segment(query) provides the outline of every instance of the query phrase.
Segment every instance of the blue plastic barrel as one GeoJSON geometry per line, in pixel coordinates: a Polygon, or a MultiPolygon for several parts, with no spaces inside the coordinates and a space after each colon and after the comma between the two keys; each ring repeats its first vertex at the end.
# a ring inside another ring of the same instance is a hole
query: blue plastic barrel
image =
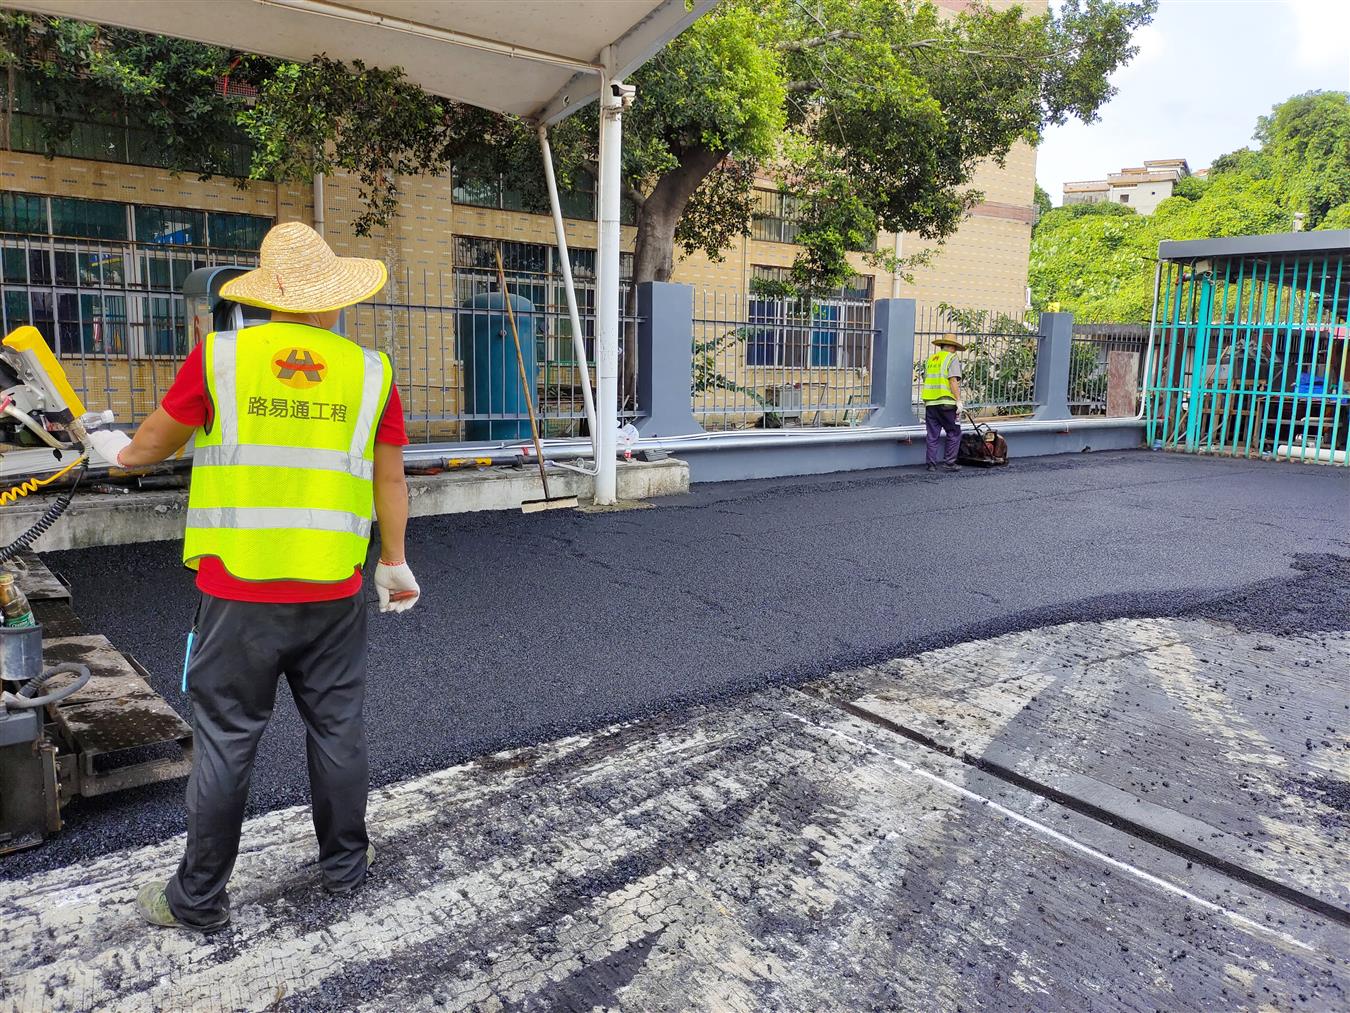
{"type": "MultiPolygon", "coordinates": [[[[456,353],[463,365],[465,436],[466,440],[505,440],[528,439],[530,435],[527,407],[505,302],[501,293],[482,293],[465,302],[457,315],[456,353]]],[[[538,367],[535,354],[534,305],[520,295],[511,295],[512,309],[515,315],[530,391],[536,391],[538,367]]]]}

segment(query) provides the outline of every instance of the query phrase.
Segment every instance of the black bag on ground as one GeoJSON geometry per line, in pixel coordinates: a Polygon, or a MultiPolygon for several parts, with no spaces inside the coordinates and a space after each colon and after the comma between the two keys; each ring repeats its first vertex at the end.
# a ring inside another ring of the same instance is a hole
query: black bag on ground
{"type": "Polygon", "coordinates": [[[1008,457],[1007,443],[1003,436],[986,423],[977,421],[971,412],[965,413],[975,431],[962,434],[958,455],[958,464],[988,467],[1007,464],[1008,457]]]}

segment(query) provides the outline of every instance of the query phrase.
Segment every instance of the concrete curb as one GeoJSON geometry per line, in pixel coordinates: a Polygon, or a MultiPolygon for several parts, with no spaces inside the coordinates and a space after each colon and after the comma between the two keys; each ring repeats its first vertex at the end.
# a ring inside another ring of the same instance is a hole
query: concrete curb
{"type": "MultiPolygon", "coordinates": [[[[32,547],[37,552],[181,539],[184,529],[187,492],[174,490],[101,495],[86,493],[77,497],[67,512],[32,547]]],[[[428,476],[408,476],[411,515],[417,517],[494,510],[517,510],[523,500],[543,497],[542,487],[537,469],[496,468],[428,476]]],[[[618,497],[628,502],[689,491],[689,467],[684,461],[671,459],[657,462],[620,462],[618,466],[618,497]]],[[[0,511],[0,544],[9,544],[40,518],[55,496],[30,497],[0,511]]],[[[588,503],[592,499],[593,479],[573,472],[552,469],[548,477],[552,495],[573,495],[588,503]]]]}

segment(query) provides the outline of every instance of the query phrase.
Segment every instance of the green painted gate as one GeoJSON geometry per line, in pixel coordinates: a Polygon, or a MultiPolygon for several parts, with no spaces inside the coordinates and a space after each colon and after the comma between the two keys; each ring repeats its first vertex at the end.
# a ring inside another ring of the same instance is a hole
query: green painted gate
{"type": "Polygon", "coordinates": [[[1145,383],[1145,417],[1149,445],[1192,452],[1349,465],[1350,457],[1350,341],[1350,230],[1162,243],[1145,383]]]}

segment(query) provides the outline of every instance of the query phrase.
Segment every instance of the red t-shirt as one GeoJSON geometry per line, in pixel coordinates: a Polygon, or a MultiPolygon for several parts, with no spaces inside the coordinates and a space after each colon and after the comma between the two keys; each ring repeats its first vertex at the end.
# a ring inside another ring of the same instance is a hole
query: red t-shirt
{"type": "MultiPolygon", "coordinates": [[[[351,578],[333,583],[289,580],[251,581],[231,576],[218,557],[206,556],[200,559],[196,582],[198,589],[215,597],[231,600],[268,603],[295,603],[337,600],[356,594],[361,590],[362,576],[359,568],[355,569],[351,578]]],[[[209,421],[211,404],[206,391],[202,344],[197,344],[190,353],[162,401],[161,407],[180,424],[200,428],[209,421]]],[[[391,385],[388,402],[376,432],[376,442],[396,446],[408,445],[401,402],[396,385],[391,385]]]]}

